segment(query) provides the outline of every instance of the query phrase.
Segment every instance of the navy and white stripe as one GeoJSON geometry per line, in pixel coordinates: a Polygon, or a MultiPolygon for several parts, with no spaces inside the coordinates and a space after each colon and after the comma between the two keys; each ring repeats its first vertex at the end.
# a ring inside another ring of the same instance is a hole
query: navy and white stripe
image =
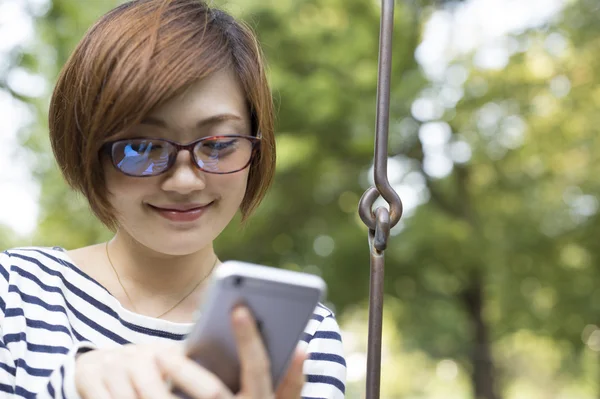
{"type": "MultiPolygon", "coordinates": [[[[0,252],[0,397],[45,398],[78,398],[74,381],[75,355],[89,350],[118,346],[128,343],[141,344],[161,340],[182,340],[190,332],[192,325],[151,318],[135,314],[123,308],[105,288],[74,265],[64,250],[32,247],[0,252]]],[[[324,306],[318,305],[299,343],[307,349],[309,356],[304,365],[306,381],[302,394],[304,399],[321,398],[344,398],[346,369],[339,328],[332,312],[324,306]]]]}

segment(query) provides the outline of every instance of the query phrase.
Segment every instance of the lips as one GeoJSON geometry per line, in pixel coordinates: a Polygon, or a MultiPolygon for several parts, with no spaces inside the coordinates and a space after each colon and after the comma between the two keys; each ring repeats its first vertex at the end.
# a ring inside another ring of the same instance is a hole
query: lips
{"type": "Polygon", "coordinates": [[[156,209],[159,210],[179,212],[185,212],[195,210],[209,206],[213,202],[204,205],[198,204],[173,205],[160,206],[150,205],[151,207],[156,209]]]}
{"type": "Polygon", "coordinates": [[[199,219],[202,215],[213,203],[213,202],[206,204],[188,204],[166,205],[157,206],[149,205],[150,209],[151,209],[165,219],[176,222],[191,222],[199,219]]]}

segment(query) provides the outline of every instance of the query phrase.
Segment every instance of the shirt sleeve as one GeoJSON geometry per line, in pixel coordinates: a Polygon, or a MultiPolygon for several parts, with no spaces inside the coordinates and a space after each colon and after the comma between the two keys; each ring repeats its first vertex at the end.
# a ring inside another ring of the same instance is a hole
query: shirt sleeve
{"type": "Polygon", "coordinates": [[[9,260],[7,252],[0,252],[0,392],[3,393],[14,394],[14,384],[16,372],[16,368],[14,360],[4,342],[4,336],[3,327],[6,309],[6,300],[8,292],[9,280],[9,274],[8,270],[9,260]]]}
{"type": "Polygon", "coordinates": [[[312,318],[315,322],[322,318],[311,337],[309,330],[303,341],[309,357],[304,364],[304,372],[306,379],[302,392],[302,399],[343,399],[345,395],[346,371],[346,365],[339,326],[333,314],[327,308],[319,307],[312,318]]]}
{"type": "Polygon", "coordinates": [[[51,373],[48,383],[43,391],[38,393],[28,391],[26,387],[16,385],[17,368],[12,354],[4,341],[4,333],[3,329],[6,310],[6,302],[9,290],[10,268],[10,255],[6,252],[0,252],[0,397],[35,397],[41,399],[79,399],[80,397],[76,391],[74,375],[76,356],[96,348],[90,342],[82,342],[71,348],[62,365],[51,373]]]}
{"type": "Polygon", "coordinates": [[[36,399],[80,399],[80,396],[77,392],[75,381],[75,363],[78,355],[85,353],[96,348],[88,342],[81,342],[73,347],[66,356],[65,360],[61,366],[52,372],[45,390],[37,394],[36,399]]]}

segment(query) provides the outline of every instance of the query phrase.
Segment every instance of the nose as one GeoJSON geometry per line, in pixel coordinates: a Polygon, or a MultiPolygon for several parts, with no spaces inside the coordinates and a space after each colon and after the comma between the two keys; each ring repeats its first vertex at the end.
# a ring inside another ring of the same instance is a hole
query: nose
{"type": "Polygon", "coordinates": [[[206,189],[206,177],[203,171],[194,165],[190,151],[182,150],[178,154],[175,162],[170,171],[166,174],[166,178],[162,182],[162,190],[176,192],[180,194],[189,194],[195,191],[206,189]]]}

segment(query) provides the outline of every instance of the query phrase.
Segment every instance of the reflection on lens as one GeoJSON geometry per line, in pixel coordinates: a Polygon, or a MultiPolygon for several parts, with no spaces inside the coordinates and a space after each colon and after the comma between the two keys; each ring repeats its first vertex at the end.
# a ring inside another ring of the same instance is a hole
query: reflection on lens
{"type": "Polygon", "coordinates": [[[165,170],[168,165],[169,159],[169,144],[163,142],[148,140],[125,140],[114,143],[112,151],[113,161],[118,168],[126,174],[136,176],[147,176],[160,173],[165,170]]]}
{"type": "Polygon", "coordinates": [[[222,173],[228,173],[240,170],[248,164],[252,154],[252,142],[248,139],[241,137],[216,137],[198,143],[194,149],[194,153],[198,166],[204,170],[209,172],[222,173]]]}

